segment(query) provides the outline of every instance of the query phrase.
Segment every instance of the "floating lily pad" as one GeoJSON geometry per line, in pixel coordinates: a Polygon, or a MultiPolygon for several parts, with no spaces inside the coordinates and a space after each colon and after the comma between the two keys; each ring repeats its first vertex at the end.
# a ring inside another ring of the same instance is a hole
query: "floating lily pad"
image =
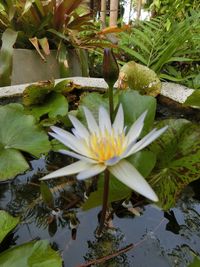
{"type": "Polygon", "coordinates": [[[156,73],[152,70],[147,67],[137,63],[133,61],[130,61],[123,66],[120,71],[119,78],[119,87],[122,89],[126,89],[128,88],[133,89],[138,91],[143,95],[157,96],[160,92],[161,88],[161,83],[156,73]]]}
{"type": "Polygon", "coordinates": [[[119,103],[122,103],[124,112],[125,124],[127,126],[131,126],[136,119],[145,111],[147,110],[148,112],[145,119],[144,126],[142,133],[143,134],[147,133],[152,128],[154,121],[156,109],[156,101],[154,97],[148,96],[143,96],[138,93],[139,92],[133,91],[125,91],[121,93],[119,97],[119,103]]]}
{"type": "Polygon", "coordinates": [[[23,93],[23,103],[26,107],[27,106],[38,104],[41,104],[49,93],[54,89],[54,82],[50,81],[43,81],[45,82],[40,82],[32,84],[26,87],[23,93]]]}
{"type": "Polygon", "coordinates": [[[25,115],[23,110],[23,106],[19,104],[11,104],[0,107],[0,126],[1,124],[0,133],[0,180],[5,180],[11,178],[20,173],[26,170],[29,166],[25,159],[20,151],[28,152],[34,156],[39,157],[43,153],[47,153],[50,149],[50,143],[47,134],[38,127],[35,123],[35,118],[30,115],[25,115]]]}
{"type": "Polygon", "coordinates": [[[29,106],[28,111],[38,119],[42,116],[46,114],[48,114],[48,117],[51,118],[55,118],[59,115],[62,116],[66,116],[68,111],[68,104],[67,100],[63,95],[58,93],[52,92],[52,93],[48,95],[48,98],[44,100],[43,104],[39,105],[35,105],[29,106]]]}
{"type": "Polygon", "coordinates": [[[151,151],[157,155],[157,162],[154,170],[149,180],[158,195],[161,207],[165,210],[169,209],[175,205],[176,201],[184,187],[191,182],[200,178],[200,172],[199,174],[200,166],[200,129],[199,125],[195,124],[183,119],[175,120],[170,119],[159,123],[159,127],[163,127],[165,125],[169,125],[168,130],[157,140],[153,142],[150,146],[151,151]]]}
{"type": "Polygon", "coordinates": [[[58,253],[52,249],[51,248],[46,240],[42,240],[38,241],[33,241],[7,250],[0,254],[0,266],[9,267],[14,267],[18,266],[23,267],[38,267],[36,266],[45,267],[50,267],[48,266],[57,267],[61,267],[62,265],[62,260],[58,253]]]}
{"type": "Polygon", "coordinates": [[[3,239],[4,239],[6,235],[16,227],[19,222],[19,218],[18,217],[14,217],[10,215],[10,214],[3,210],[0,210],[0,230],[1,228],[0,233],[0,243],[1,243],[3,239]]]}

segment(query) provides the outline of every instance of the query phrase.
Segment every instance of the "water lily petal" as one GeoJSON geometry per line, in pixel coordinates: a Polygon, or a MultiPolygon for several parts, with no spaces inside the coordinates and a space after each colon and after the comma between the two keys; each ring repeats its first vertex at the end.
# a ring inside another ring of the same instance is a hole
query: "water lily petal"
{"type": "Polygon", "coordinates": [[[102,106],[99,109],[99,127],[101,132],[104,132],[106,130],[109,132],[111,132],[111,122],[110,117],[106,109],[102,106]]]}
{"type": "Polygon", "coordinates": [[[90,155],[88,149],[88,148],[83,140],[79,139],[72,134],[60,128],[53,126],[50,128],[56,133],[49,133],[50,135],[58,140],[66,146],[75,151],[86,156],[88,156],[90,155]]]}
{"type": "Polygon", "coordinates": [[[87,123],[89,131],[92,133],[97,134],[99,133],[99,128],[96,121],[94,117],[88,108],[84,107],[83,107],[87,123]]]}
{"type": "Polygon", "coordinates": [[[83,138],[86,139],[89,137],[89,133],[86,127],[75,117],[71,115],[68,116],[73,125],[74,126],[77,137],[83,138]]]}
{"type": "Polygon", "coordinates": [[[47,175],[40,179],[41,180],[45,180],[49,179],[54,178],[65,176],[75,174],[82,171],[89,169],[91,166],[91,164],[84,161],[78,161],[76,162],[71,164],[67,166],[57,170],[47,175]]]}
{"type": "Polygon", "coordinates": [[[115,119],[112,126],[113,128],[116,133],[121,134],[123,132],[124,128],[124,114],[123,109],[121,104],[120,104],[116,115],[115,118],[115,119]]]}
{"type": "Polygon", "coordinates": [[[127,141],[128,139],[128,144],[130,144],[136,141],[140,135],[144,125],[144,120],[146,116],[147,112],[146,110],[145,112],[143,112],[141,116],[137,119],[131,127],[127,135],[126,134],[127,141]]]}
{"type": "Polygon", "coordinates": [[[130,156],[130,155],[135,153],[141,150],[147,146],[160,136],[160,135],[164,133],[168,127],[169,126],[166,126],[158,130],[154,129],[148,134],[138,142],[131,147],[131,148],[126,150],[124,154],[121,156],[124,158],[130,156]]]}
{"type": "Polygon", "coordinates": [[[98,162],[90,158],[82,156],[83,155],[78,154],[68,150],[60,149],[62,150],[57,151],[63,154],[67,155],[71,157],[77,158],[77,159],[91,163],[96,163],[98,162]]]}
{"type": "Polygon", "coordinates": [[[135,168],[132,164],[125,160],[122,160],[114,166],[108,167],[108,169],[116,178],[129,187],[135,191],[139,193],[144,196],[153,201],[158,201],[158,197],[157,196],[153,190],[147,182],[143,177],[135,168]]]}
{"type": "Polygon", "coordinates": [[[88,169],[81,172],[77,175],[77,179],[79,180],[83,180],[94,176],[102,172],[106,169],[106,166],[102,164],[94,164],[89,167],[91,168],[88,168],[88,169]]]}

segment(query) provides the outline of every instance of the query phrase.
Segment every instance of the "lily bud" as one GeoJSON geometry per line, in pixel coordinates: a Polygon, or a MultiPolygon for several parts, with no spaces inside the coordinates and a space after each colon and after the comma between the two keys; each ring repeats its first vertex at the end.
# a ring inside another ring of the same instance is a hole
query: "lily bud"
{"type": "Polygon", "coordinates": [[[113,49],[107,48],[104,49],[103,67],[103,77],[106,82],[107,83],[109,87],[113,87],[118,78],[119,74],[119,68],[116,59],[112,50],[113,49]]]}

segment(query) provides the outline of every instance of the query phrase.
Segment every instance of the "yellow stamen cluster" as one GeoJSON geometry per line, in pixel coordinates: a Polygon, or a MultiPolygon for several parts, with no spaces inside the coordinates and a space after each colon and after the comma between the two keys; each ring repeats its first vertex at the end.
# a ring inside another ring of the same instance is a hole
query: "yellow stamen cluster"
{"type": "Polygon", "coordinates": [[[90,136],[90,140],[89,147],[91,154],[92,158],[99,161],[100,162],[104,162],[114,157],[119,156],[125,151],[126,146],[125,137],[124,133],[120,134],[115,133],[114,131],[110,132],[109,132],[105,130],[105,131],[97,135],[98,134],[93,134],[90,136]]]}

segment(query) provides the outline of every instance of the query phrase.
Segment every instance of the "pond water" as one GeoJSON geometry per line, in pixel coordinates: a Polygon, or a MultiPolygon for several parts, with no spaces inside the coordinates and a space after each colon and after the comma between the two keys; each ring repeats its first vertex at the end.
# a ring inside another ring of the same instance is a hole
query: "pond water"
{"type": "MultiPolygon", "coordinates": [[[[69,159],[66,157],[57,153],[50,153],[47,157],[36,160],[30,159],[30,163],[31,169],[24,174],[17,176],[13,181],[1,183],[0,188],[0,209],[4,209],[13,215],[21,217],[21,223],[12,234],[9,235],[0,247],[2,251],[13,245],[18,245],[36,239],[48,239],[53,247],[61,253],[64,262],[63,267],[70,267],[87,266],[83,264],[88,261],[110,255],[132,244],[135,245],[127,252],[116,256],[112,259],[100,264],[95,264],[91,266],[140,267],[183,267],[188,266],[193,259],[194,255],[200,255],[200,182],[196,181],[186,188],[175,207],[166,213],[152,205],[148,205],[139,207],[140,216],[136,216],[129,212],[124,208],[115,213],[110,221],[110,227],[101,238],[97,238],[95,234],[98,224],[98,217],[101,207],[94,208],[88,211],[83,211],[80,206],[80,202],[84,200],[84,195],[85,187],[84,183],[77,183],[74,177],[57,179],[47,182],[54,195],[54,209],[60,209],[56,216],[52,216],[52,209],[47,206],[41,198],[39,178],[43,176],[47,173],[63,166],[69,163],[69,159]],[[72,229],[74,224],[77,224],[77,229],[72,229]]],[[[177,110],[171,111],[158,107],[159,117],[172,117],[177,116],[177,110]]],[[[181,111],[179,116],[184,117],[189,116],[181,111]]]]}

